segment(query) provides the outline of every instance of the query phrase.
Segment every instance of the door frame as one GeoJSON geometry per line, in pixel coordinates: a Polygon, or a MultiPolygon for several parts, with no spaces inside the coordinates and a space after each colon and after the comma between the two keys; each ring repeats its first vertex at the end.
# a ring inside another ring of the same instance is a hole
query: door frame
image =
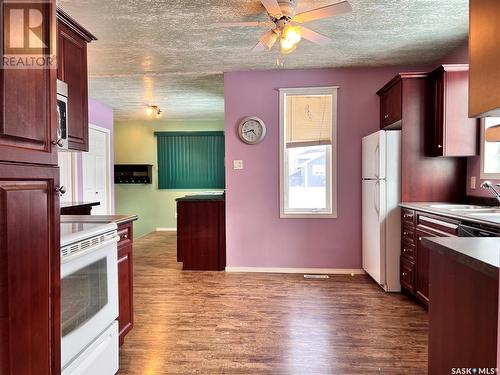
{"type": "MultiPolygon", "coordinates": [[[[105,133],[106,137],[106,184],[107,190],[106,194],[107,200],[107,214],[110,215],[112,214],[112,184],[110,176],[111,166],[111,132],[109,129],[102,127],[89,123],[89,134],[91,129],[100,132],[105,133]]],[[[82,153],[82,197],[85,202],[86,181],[85,164],[83,159],[85,157],[82,153]]],[[[89,135],[89,151],[90,149],[90,133],[89,135]]]]}
{"type": "MultiPolygon", "coordinates": [[[[77,152],[69,151],[66,150],[64,151],[59,150],[58,153],[58,165],[59,163],[59,159],[62,154],[69,156],[71,167],[71,177],[70,175],[71,184],[70,188],[67,193],[71,196],[71,202],[79,202],[79,195],[78,174],[79,164],[77,154],[77,152]]],[[[61,175],[60,178],[62,183],[61,175]]],[[[67,186],[64,187],[68,188],[67,186]]]]}

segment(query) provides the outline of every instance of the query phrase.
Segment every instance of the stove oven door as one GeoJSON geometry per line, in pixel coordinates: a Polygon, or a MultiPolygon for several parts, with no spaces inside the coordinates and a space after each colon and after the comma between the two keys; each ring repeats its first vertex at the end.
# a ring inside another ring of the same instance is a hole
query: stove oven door
{"type": "Polygon", "coordinates": [[[81,257],[77,253],[66,260],[62,257],[61,266],[61,332],[62,336],[61,349],[61,359],[63,368],[68,365],[71,361],[111,325],[118,316],[118,287],[117,264],[117,243],[118,237],[115,236],[96,246],[81,250],[81,257]]]}

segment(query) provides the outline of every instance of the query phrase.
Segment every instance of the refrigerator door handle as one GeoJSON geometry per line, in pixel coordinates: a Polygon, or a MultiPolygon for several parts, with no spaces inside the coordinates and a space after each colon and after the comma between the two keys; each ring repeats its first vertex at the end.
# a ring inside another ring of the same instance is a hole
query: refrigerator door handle
{"type": "Polygon", "coordinates": [[[375,169],[375,178],[378,179],[379,179],[380,173],[380,146],[378,143],[375,149],[375,159],[374,157],[375,166],[374,171],[375,169]]]}
{"type": "Polygon", "coordinates": [[[376,189],[374,191],[375,193],[374,206],[378,216],[380,213],[380,181],[377,180],[375,184],[376,185],[376,189]]]}

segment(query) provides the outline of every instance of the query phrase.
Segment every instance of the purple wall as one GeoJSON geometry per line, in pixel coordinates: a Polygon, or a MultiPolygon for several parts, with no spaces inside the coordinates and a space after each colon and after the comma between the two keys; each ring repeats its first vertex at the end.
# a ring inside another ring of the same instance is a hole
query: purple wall
{"type": "MultiPolygon", "coordinates": [[[[112,181],[111,190],[111,202],[112,212],[115,213],[115,195],[113,182],[114,180],[114,130],[113,109],[106,105],[91,98],[89,98],[88,109],[89,107],[89,124],[95,125],[106,129],[110,130],[110,143],[111,147],[110,154],[110,181],[112,181]]],[[[82,158],[82,154],[78,152],[77,159],[78,189],[78,200],[83,202],[83,179],[82,158]]]]}
{"type": "Polygon", "coordinates": [[[341,268],[361,269],[361,138],[378,130],[379,100],[375,92],[399,72],[414,70],[398,67],[391,68],[294,70],[226,73],[224,77],[226,146],[227,230],[227,266],[234,267],[341,268]],[[291,87],[311,87],[316,86],[340,86],[338,100],[338,219],[279,219],[279,193],[278,88],[291,87]],[[264,141],[258,145],[250,146],[240,142],[236,132],[237,124],[245,116],[258,116],[266,123],[268,132],[264,141]],[[244,162],[244,170],[232,170],[232,161],[241,158],[244,162]]]}

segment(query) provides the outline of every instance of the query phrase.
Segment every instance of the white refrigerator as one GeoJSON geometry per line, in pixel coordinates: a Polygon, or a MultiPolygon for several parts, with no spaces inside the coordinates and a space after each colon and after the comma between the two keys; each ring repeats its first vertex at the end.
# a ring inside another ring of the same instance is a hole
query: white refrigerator
{"type": "Polygon", "coordinates": [[[387,292],[397,292],[401,291],[400,282],[400,259],[401,221],[399,205],[401,194],[401,131],[379,131],[363,138],[362,143],[362,255],[363,269],[387,292]]]}

